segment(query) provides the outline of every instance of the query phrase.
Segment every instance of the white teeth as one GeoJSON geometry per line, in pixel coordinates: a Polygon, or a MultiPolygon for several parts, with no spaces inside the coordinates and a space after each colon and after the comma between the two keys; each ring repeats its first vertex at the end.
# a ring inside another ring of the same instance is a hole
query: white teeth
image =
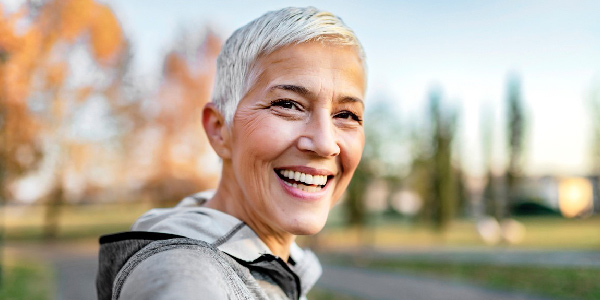
{"type": "Polygon", "coordinates": [[[300,189],[307,191],[312,191],[312,192],[321,190],[321,186],[326,185],[327,183],[327,175],[313,175],[290,170],[279,170],[280,174],[285,178],[287,178],[304,183],[299,185],[295,184],[289,184],[295,187],[299,186],[300,189]],[[306,186],[313,186],[310,189],[306,186]]]}
{"type": "Polygon", "coordinates": [[[321,175],[316,175],[313,180],[313,184],[320,185],[325,185],[327,181],[327,176],[321,175]]]}

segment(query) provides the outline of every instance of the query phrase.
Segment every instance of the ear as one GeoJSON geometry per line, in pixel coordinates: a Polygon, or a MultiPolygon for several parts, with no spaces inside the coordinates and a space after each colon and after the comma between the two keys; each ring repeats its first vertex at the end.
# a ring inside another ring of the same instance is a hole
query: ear
{"type": "Polygon", "coordinates": [[[231,134],[223,116],[214,103],[207,103],[203,109],[202,122],[209,141],[214,150],[221,159],[227,159],[231,158],[231,134]]]}

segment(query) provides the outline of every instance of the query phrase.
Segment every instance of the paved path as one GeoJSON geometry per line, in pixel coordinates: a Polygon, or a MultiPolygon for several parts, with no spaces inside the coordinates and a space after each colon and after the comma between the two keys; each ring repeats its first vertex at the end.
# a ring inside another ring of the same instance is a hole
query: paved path
{"type": "Polygon", "coordinates": [[[324,266],[323,275],[319,281],[317,286],[327,289],[343,292],[350,295],[366,299],[381,300],[541,300],[541,298],[515,293],[492,291],[476,287],[450,282],[386,272],[369,270],[347,267],[324,266]]]}
{"type": "Polygon", "coordinates": [[[58,273],[58,281],[57,294],[55,299],[60,300],[97,300],[95,282],[97,267],[97,257],[72,257],[68,259],[61,259],[54,262],[58,273]]]}
{"type": "MultiPolygon", "coordinates": [[[[451,299],[472,300],[537,300],[542,299],[517,293],[493,291],[460,283],[431,279],[412,275],[362,269],[358,268],[325,266],[323,275],[318,283],[320,287],[366,299],[423,300],[451,299]]],[[[57,300],[90,300],[96,299],[95,285],[95,278],[97,270],[97,243],[93,241],[88,243],[32,244],[24,244],[8,245],[6,250],[15,252],[26,257],[34,257],[44,259],[52,263],[56,267],[58,276],[57,283],[57,300]]],[[[445,261],[449,258],[462,260],[467,258],[489,262],[490,257],[503,257],[502,252],[494,251],[477,254],[461,251],[376,252],[371,251],[369,255],[386,255],[396,257],[400,255],[409,258],[418,255],[427,255],[431,259],[439,259],[445,261]]],[[[539,263],[548,263],[553,260],[558,261],[576,261],[578,257],[592,265],[588,260],[592,258],[596,262],[600,261],[596,252],[546,252],[507,254],[511,259],[498,259],[498,263],[522,263],[524,259],[533,259],[541,254],[546,259],[539,259],[539,263]]]]}
{"type": "Polygon", "coordinates": [[[28,257],[45,260],[51,264],[55,269],[57,276],[55,300],[97,300],[96,293],[95,280],[97,269],[97,253],[98,247],[96,241],[89,241],[81,243],[22,243],[10,244],[6,246],[6,251],[16,253],[21,257],[27,258],[28,257]]]}

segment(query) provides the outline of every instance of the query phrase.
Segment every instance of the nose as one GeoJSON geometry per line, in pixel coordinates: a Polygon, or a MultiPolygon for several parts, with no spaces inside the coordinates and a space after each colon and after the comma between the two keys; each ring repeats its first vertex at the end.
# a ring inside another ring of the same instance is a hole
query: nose
{"type": "Polygon", "coordinates": [[[306,126],[303,135],[301,135],[298,141],[298,148],[302,151],[308,151],[313,152],[318,155],[324,157],[336,156],[340,154],[340,150],[339,141],[336,134],[336,129],[328,112],[326,113],[313,114],[306,126]]]}

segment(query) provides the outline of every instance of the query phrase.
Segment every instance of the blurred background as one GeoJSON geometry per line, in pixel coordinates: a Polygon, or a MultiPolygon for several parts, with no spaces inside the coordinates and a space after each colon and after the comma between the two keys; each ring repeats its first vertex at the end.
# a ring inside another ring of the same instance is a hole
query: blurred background
{"type": "Polygon", "coordinates": [[[368,81],[366,122],[367,141],[362,161],[342,202],[333,209],[327,227],[315,237],[299,237],[299,242],[318,252],[326,268],[323,278],[311,295],[311,299],[496,299],[600,299],[600,87],[600,7],[596,1],[294,1],[233,1],[1,0],[0,5],[0,204],[0,299],[95,299],[94,283],[98,235],[125,230],[148,208],[171,206],[190,193],[216,187],[219,178],[220,162],[207,143],[201,124],[200,110],[210,99],[216,58],[224,41],[234,30],[268,11],[288,6],[315,6],[340,15],[357,34],[367,52],[368,81]]]}

